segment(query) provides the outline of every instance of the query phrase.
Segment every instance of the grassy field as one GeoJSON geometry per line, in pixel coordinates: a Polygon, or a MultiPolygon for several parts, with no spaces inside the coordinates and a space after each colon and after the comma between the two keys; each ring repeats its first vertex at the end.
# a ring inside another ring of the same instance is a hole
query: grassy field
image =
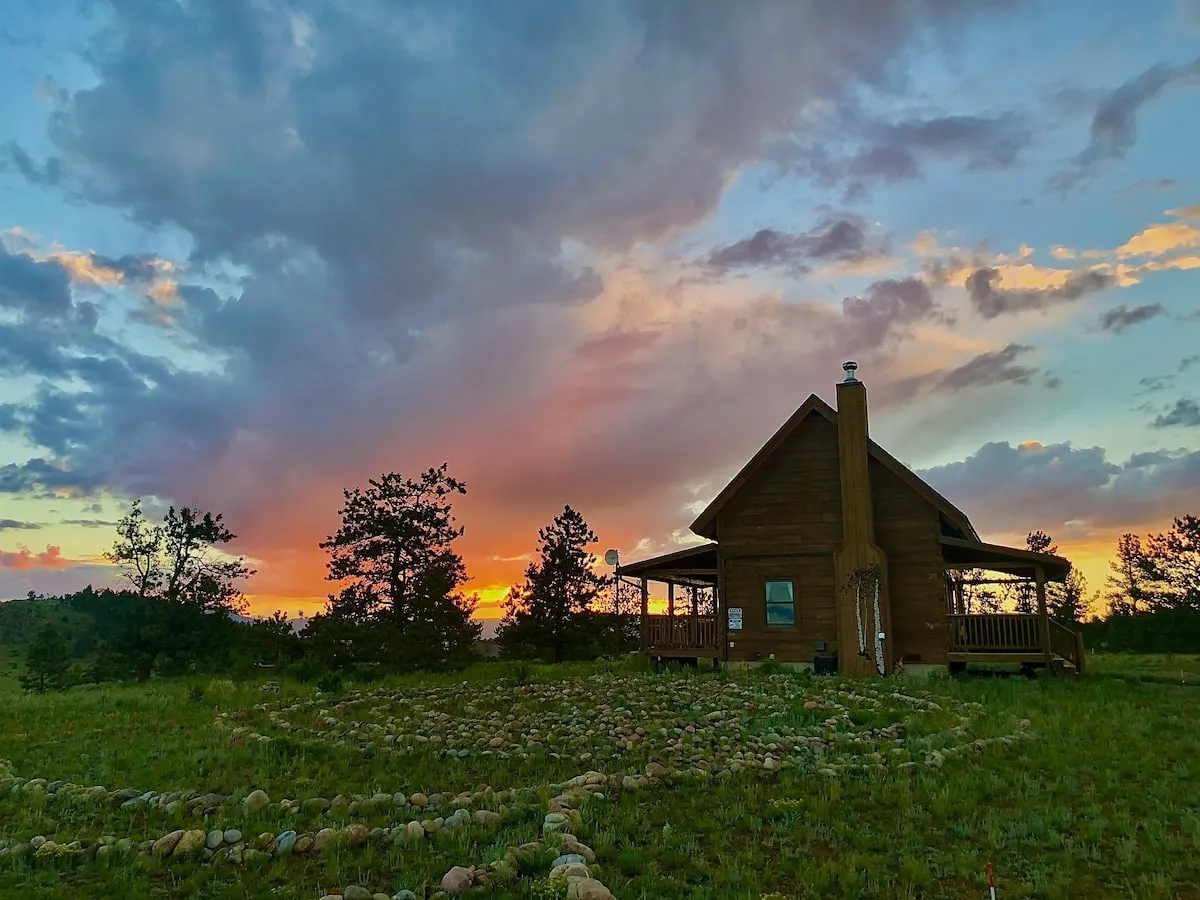
{"type": "Polygon", "coordinates": [[[517,669],[492,664],[460,674],[349,687],[334,695],[285,681],[276,694],[258,684],[202,679],[74,690],[44,697],[24,696],[0,683],[0,820],[0,897],[318,898],[331,894],[432,897],[451,866],[476,866],[488,876],[468,897],[565,897],[546,877],[561,847],[533,847],[553,806],[587,852],[586,868],[618,898],[985,898],[987,864],[994,865],[1000,898],[1200,898],[1200,694],[1193,687],[1118,678],[1200,670],[1197,659],[1096,658],[1095,675],[1073,681],[1042,678],[856,681],[788,675],[647,673],[623,665],[517,669]],[[138,847],[177,830],[238,829],[245,837],[211,851],[160,854],[138,847]],[[328,849],[308,847],[326,827],[338,832],[328,849]],[[563,781],[592,772],[588,787],[562,787],[563,781]],[[256,789],[266,793],[264,808],[243,802],[256,789]]]}

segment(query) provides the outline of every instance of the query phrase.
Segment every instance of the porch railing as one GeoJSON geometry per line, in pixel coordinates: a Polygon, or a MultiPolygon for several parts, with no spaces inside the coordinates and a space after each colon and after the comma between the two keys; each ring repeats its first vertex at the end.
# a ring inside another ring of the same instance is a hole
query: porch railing
{"type": "MultiPolygon", "coordinates": [[[[950,651],[961,653],[977,652],[986,653],[1000,653],[1011,652],[1040,653],[1042,648],[1038,614],[1012,613],[993,614],[952,614],[948,616],[950,651]]],[[[1049,619],[1051,653],[1074,664],[1077,671],[1082,674],[1085,656],[1081,633],[1055,620],[1049,619]]]]}
{"type": "Polygon", "coordinates": [[[948,618],[951,652],[1004,652],[1041,651],[1038,614],[1013,613],[1009,614],[950,614],[948,618]]]}
{"type": "Polygon", "coordinates": [[[716,616],[666,615],[656,614],[647,616],[645,650],[716,650],[720,644],[716,616]]]}

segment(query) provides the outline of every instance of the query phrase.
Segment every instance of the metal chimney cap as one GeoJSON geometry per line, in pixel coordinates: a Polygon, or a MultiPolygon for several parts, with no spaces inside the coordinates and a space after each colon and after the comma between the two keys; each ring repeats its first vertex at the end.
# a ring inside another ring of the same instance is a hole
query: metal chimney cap
{"type": "Polygon", "coordinates": [[[844,381],[846,383],[851,383],[857,381],[855,374],[858,367],[857,363],[853,361],[846,361],[842,367],[846,374],[844,381]]]}

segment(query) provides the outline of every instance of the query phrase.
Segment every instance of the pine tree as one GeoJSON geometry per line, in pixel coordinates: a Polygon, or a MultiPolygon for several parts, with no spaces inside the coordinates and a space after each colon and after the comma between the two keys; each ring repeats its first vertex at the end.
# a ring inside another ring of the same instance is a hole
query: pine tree
{"type": "Polygon", "coordinates": [[[1136,614],[1147,610],[1149,603],[1149,587],[1145,561],[1145,552],[1138,534],[1126,533],[1120,536],[1117,547],[1117,555],[1109,564],[1111,572],[1107,580],[1107,598],[1111,612],[1117,614],[1136,614]]]}
{"type": "Polygon", "coordinates": [[[1172,527],[1165,533],[1150,536],[1140,566],[1151,583],[1149,595],[1153,607],[1161,609],[1182,609],[1200,612],[1200,516],[1187,515],[1173,519],[1172,527]]]}
{"type": "Polygon", "coordinates": [[[581,514],[568,505],[546,526],[539,530],[538,558],[527,566],[524,585],[511,591],[505,602],[505,615],[497,630],[496,639],[506,656],[522,655],[522,648],[528,647],[556,662],[572,657],[589,656],[596,646],[595,635],[590,633],[592,607],[604,588],[604,579],[595,569],[596,557],[588,548],[598,540],[581,514]]]}
{"type": "Polygon", "coordinates": [[[63,637],[53,625],[46,624],[37,633],[29,646],[26,656],[26,671],[19,681],[26,690],[40,694],[52,689],[60,689],[66,686],[69,673],[69,654],[67,645],[63,637]]]}
{"type": "Polygon", "coordinates": [[[1082,622],[1086,618],[1090,608],[1090,603],[1086,595],[1087,587],[1086,580],[1080,571],[1072,566],[1065,582],[1061,585],[1054,585],[1057,589],[1046,597],[1049,615],[1064,622],[1082,622]]]}
{"type": "MultiPolygon", "coordinates": [[[[394,472],[369,481],[368,489],[345,490],[339,530],[319,545],[330,553],[328,579],[344,585],[337,596],[331,597],[326,617],[364,627],[354,639],[367,656],[402,666],[443,662],[470,651],[482,628],[472,617],[479,599],[463,596],[460,589],[467,579],[464,561],[452,546],[464,530],[454,524],[450,496],[467,493],[465,484],[449,475],[445,465],[427,470],[416,481],[394,472]]],[[[326,622],[313,619],[314,635],[325,629],[326,622]]]]}

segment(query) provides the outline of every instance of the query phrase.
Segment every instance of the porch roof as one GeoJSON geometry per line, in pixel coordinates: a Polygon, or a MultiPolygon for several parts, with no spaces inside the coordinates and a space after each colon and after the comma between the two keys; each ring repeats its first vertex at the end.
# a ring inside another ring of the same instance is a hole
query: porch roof
{"type": "Polygon", "coordinates": [[[711,542],[627,564],[618,565],[617,576],[642,577],[652,580],[704,587],[716,585],[718,572],[717,543],[711,542]]]}
{"type": "Polygon", "coordinates": [[[1071,568],[1071,562],[1060,556],[965,539],[942,536],[941,541],[943,558],[949,567],[986,569],[1033,577],[1037,567],[1042,567],[1046,580],[1054,582],[1065,581],[1071,568]]]}

